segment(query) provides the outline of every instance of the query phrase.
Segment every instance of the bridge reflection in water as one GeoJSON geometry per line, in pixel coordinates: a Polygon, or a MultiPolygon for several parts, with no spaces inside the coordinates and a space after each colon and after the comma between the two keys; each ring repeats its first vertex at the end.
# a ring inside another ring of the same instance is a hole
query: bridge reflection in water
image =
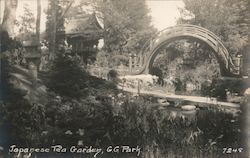
{"type": "MultiPolygon", "coordinates": [[[[176,108],[168,108],[170,107],[163,108],[160,106],[154,106],[147,110],[151,110],[151,116],[153,120],[149,125],[148,137],[145,141],[144,148],[143,157],[148,158],[162,158],[185,157],[209,158],[220,157],[230,157],[239,158],[247,156],[244,146],[242,134],[243,128],[241,125],[242,117],[243,116],[213,108],[201,108],[198,110],[190,111],[186,111],[176,108]],[[236,152],[225,153],[226,148],[230,148],[240,150],[236,152]]],[[[137,139],[141,139],[140,135],[137,139]]]]}

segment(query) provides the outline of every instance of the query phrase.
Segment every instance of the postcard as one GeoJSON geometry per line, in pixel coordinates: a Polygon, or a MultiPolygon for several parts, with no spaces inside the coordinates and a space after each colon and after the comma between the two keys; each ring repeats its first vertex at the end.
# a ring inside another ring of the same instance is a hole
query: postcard
{"type": "Polygon", "coordinates": [[[249,157],[250,120],[249,116],[250,82],[249,75],[250,71],[250,2],[246,0],[230,1],[224,0],[42,0],[0,0],[0,112],[0,158],[143,158],[211,158],[224,157],[231,158],[245,158],[249,157]]]}

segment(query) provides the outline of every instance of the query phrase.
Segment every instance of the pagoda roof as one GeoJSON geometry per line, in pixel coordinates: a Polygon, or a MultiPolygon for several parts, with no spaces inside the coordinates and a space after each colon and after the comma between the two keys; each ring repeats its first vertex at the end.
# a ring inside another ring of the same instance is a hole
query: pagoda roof
{"type": "Polygon", "coordinates": [[[88,39],[98,39],[102,38],[103,33],[103,29],[98,20],[94,12],[93,14],[81,15],[76,16],[73,18],[67,18],[65,21],[65,31],[66,37],[74,38],[77,37],[82,37],[88,39]]]}

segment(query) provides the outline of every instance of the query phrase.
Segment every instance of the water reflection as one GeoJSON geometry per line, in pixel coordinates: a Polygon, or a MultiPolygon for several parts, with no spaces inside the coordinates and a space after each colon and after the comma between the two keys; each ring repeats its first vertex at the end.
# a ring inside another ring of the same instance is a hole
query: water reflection
{"type": "Polygon", "coordinates": [[[234,149],[243,148],[242,139],[242,129],[240,115],[235,115],[235,112],[225,112],[224,110],[203,108],[196,110],[188,111],[184,111],[180,109],[176,108],[171,108],[166,108],[154,109],[153,111],[157,116],[158,119],[154,121],[156,121],[158,125],[158,133],[154,134],[155,138],[151,143],[151,145],[145,145],[145,158],[151,158],[184,157],[244,157],[244,154],[237,152],[231,154],[227,154],[223,153],[223,148],[230,148],[234,149]]]}
{"type": "MultiPolygon", "coordinates": [[[[96,157],[105,158],[180,158],[200,158],[229,157],[242,158],[246,157],[245,148],[242,139],[243,124],[242,115],[238,110],[226,109],[220,109],[217,107],[202,107],[196,106],[196,110],[185,111],[180,108],[174,107],[174,105],[164,106],[160,105],[151,99],[139,98],[132,99],[126,97],[122,100],[115,100],[110,104],[91,104],[92,111],[90,116],[85,110],[87,106],[80,111],[78,106],[74,106],[72,120],[80,120],[72,126],[71,129],[63,130],[63,134],[58,133],[54,144],[61,144],[68,148],[77,143],[80,147],[85,147],[85,145],[96,147],[103,149],[104,153],[96,157]],[[131,153],[121,152],[106,152],[107,147],[111,146],[114,147],[123,145],[133,147],[139,146],[142,149],[138,157],[136,152],[131,153]],[[231,154],[223,153],[225,148],[237,149],[242,148],[244,149],[242,153],[231,151],[231,154]]],[[[93,154],[83,154],[67,153],[71,157],[80,157],[93,158],[93,154]]],[[[51,144],[49,138],[40,144],[51,144]]],[[[64,154],[57,157],[64,157],[67,155],[64,154]]],[[[65,123],[60,126],[65,127],[65,123]]],[[[54,154],[51,158],[55,158],[54,154]]]]}
{"type": "MultiPolygon", "coordinates": [[[[125,123],[124,131],[119,134],[119,138],[117,139],[118,135],[112,135],[116,140],[115,142],[135,145],[139,145],[143,147],[143,153],[140,157],[149,158],[163,158],[184,157],[182,158],[190,157],[194,158],[211,157],[237,157],[241,158],[246,156],[246,152],[232,152],[229,154],[224,153],[224,148],[230,148],[234,149],[245,148],[242,139],[242,114],[239,113],[239,110],[229,109],[218,109],[220,108],[210,106],[197,108],[195,110],[185,111],[180,108],[169,106],[165,107],[145,101],[144,103],[138,102],[132,102],[125,103],[121,110],[126,123],[125,123]]],[[[122,122],[115,122],[113,123],[120,126],[122,122]]],[[[132,157],[130,154],[128,157],[132,157]]]]}

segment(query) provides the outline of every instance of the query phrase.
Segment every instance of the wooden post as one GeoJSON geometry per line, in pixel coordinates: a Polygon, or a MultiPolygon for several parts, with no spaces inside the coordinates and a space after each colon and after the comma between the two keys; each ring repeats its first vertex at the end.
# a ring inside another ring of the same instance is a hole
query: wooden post
{"type": "Polygon", "coordinates": [[[136,54],[134,54],[134,58],[133,62],[134,68],[137,68],[137,58],[136,54]]]}
{"type": "Polygon", "coordinates": [[[138,81],[137,94],[140,95],[140,91],[141,85],[140,84],[141,80],[140,79],[136,80],[138,81]]]}
{"type": "Polygon", "coordinates": [[[243,74],[242,73],[242,66],[243,68],[242,59],[242,55],[238,55],[237,57],[237,61],[238,65],[237,65],[239,68],[238,67],[239,75],[243,74]]]}
{"type": "Polygon", "coordinates": [[[143,59],[141,58],[143,58],[142,54],[139,54],[139,66],[141,67],[143,64],[143,59]]]}
{"type": "Polygon", "coordinates": [[[129,72],[132,72],[132,54],[129,54],[129,72]]]}

